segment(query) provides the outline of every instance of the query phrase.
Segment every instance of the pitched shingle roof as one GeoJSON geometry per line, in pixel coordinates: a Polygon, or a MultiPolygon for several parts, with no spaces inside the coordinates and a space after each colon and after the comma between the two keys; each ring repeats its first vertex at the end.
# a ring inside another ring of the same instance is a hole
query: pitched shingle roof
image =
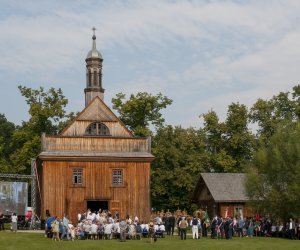
{"type": "Polygon", "coordinates": [[[244,183],[247,174],[239,173],[202,173],[200,178],[202,178],[210,192],[215,202],[244,202],[249,200],[246,194],[244,183]]]}

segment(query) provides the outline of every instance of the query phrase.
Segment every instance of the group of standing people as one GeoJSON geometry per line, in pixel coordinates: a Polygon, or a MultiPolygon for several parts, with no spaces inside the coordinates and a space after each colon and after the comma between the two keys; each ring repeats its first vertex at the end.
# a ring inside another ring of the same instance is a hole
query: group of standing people
{"type": "MultiPolygon", "coordinates": [[[[10,216],[11,224],[11,231],[13,232],[17,232],[18,224],[18,217],[16,213],[12,213],[11,218],[10,216]]],[[[5,230],[4,226],[6,219],[3,213],[0,213],[0,231],[3,230],[5,230]]]]}
{"type": "Polygon", "coordinates": [[[278,237],[294,239],[300,239],[300,223],[297,224],[291,217],[286,224],[279,222],[273,222],[267,218],[263,218],[257,219],[253,217],[243,218],[244,217],[232,218],[229,217],[225,219],[224,218],[215,216],[210,223],[211,238],[225,238],[229,239],[233,236],[240,237],[251,237],[255,236],[258,237],[262,236],[267,237],[278,237]]]}

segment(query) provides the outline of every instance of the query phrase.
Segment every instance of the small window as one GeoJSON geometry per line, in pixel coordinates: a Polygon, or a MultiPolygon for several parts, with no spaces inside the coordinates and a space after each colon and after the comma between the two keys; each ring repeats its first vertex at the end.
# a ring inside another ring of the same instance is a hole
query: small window
{"type": "Polygon", "coordinates": [[[119,169],[117,170],[113,170],[112,173],[112,182],[113,186],[119,186],[123,185],[123,170],[119,169]]]}
{"type": "Polygon", "coordinates": [[[73,184],[80,185],[84,184],[83,183],[83,170],[81,169],[73,169],[73,184]]]}
{"type": "Polygon", "coordinates": [[[94,86],[98,86],[98,78],[97,77],[98,75],[95,69],[94,71],[94,86]]]}
{"type": "Polygon", "coordinates": [[[94,123],[90,124],[86,130],[86,134],[91,135],[92,135],[109,136],[110,134],[109,130],[105,124],[101,123],[94,123]]]}
{"type": "Polygon", "coordinates": [[[90,69],[88,72],[88,78],[89,80],[88,79],[89,86],[92,86],[92,73],[90,69]]]}

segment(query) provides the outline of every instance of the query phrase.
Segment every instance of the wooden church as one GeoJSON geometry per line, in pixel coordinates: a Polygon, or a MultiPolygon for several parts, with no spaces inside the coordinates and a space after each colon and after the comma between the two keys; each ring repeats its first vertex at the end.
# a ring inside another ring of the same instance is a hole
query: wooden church
{"type": "Polygon", "coordinates": [[[137,215],[141,219],[148,220],[150,215],[150,162],[155,158],[151,153],[151,139],[136,137],[126,127],[103,101],[104,93],[102,86],[102,67],[103,59],[96,47],[95,29],[92,39],[92,49],[88,52],[86,60],[86,72],[85,107],[81,113],[57,136],[42,135],[42,150],[37,159],[37,166],[41,197],[37,212],[43,219],[47,213],[58,216],[68,215],[73,222],[77,222],[77,214],[86,211],[89,207],[93,212],[102,209],[107,209],[113,213],[117,212],[124,218],[127,214],[133,216],[137,215]]]}

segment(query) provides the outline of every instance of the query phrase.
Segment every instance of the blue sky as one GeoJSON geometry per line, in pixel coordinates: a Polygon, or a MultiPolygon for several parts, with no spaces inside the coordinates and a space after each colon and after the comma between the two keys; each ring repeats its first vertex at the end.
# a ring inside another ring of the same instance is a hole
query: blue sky
{"type": "Polygon", "coordinates": [[[289,91],[299,83],[300,49],[300,1],[291,1],[287,0],[227,1],[174,1],[153,0],[131,1],[78,1],[0,0],[0,87],[0,113],[4,113],[8,120],[18,124],[28,119],[28,106],[16,87],[19,85],[36,88],[40,86],[61,88],[69,101],[67,111],[81,111],[84,107],[85,69],[85,58],[92,45],[92,27],[96,26],[97,46],[103,56],[103,86],[105,90],[105,102],[111,107],[111,98],[120,92],[128,94],[145,91],[155,94],[160,92],[172,99],[174,103],[163,112],[167,124],[198,127],[202,125],[199,115],[212,109],[216,111],[222,120],[225,119],[228,105],[232,102],[241,102],[249,107],[259,98],[267,99],[282,91],[289,91]]]}

